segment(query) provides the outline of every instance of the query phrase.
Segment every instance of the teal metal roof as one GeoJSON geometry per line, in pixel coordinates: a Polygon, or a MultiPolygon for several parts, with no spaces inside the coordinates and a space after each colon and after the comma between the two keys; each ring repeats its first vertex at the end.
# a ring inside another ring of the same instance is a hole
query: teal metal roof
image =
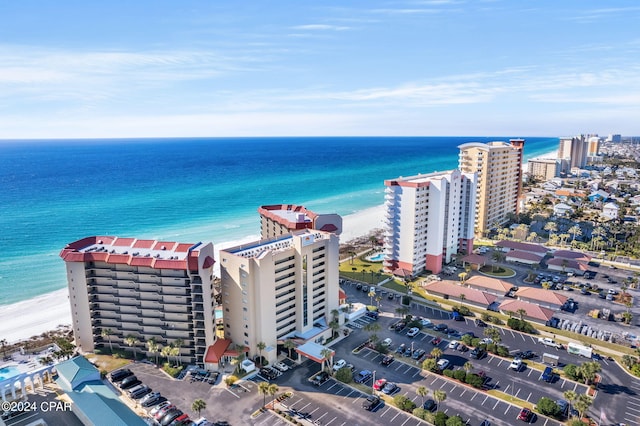
{"type": "Polygon", "coordinates": [[[79,356],[60,363],[55,366],[59,376],[57,381],[63,390],[69,392],[87,381],[98,380],[100,379],[100,373],[96,367],[85,358],[81,356],[79,356]]]}
{"type": "MultiPolygon", "coordinates": [[[[95,426],[147,426],[146,422],[138,416],[128,407],[124,404],[112,393],[114,398],[105,397],[105,392],[96,391],[96,387],[93,387],[94,392],[75,392],[77,391],[66,393],[72,400],[78,410],[95,426]]],[[[105,385],[101,385],[109,392],[111,392],[105,385]]]]}

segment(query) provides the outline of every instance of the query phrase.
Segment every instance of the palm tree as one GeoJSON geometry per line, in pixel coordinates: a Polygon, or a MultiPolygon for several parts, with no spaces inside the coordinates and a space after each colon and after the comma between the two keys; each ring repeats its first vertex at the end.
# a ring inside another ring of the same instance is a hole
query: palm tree
{"type": "Polygon", "coordinates": [[[495,273],[496,269],[497,263],[503,262],[506,258],[506,257],[505,253],[499,250],[494,250],[491,256],[491,257],[494,262],[495,262],[493,266],[493,270],[495,273]]]}
{"type": "Polygon", "coordinates": [[[339,322],[335,319],[328,324],[332,331],[332,338],[334,338],[336,337],[336,333],[339,331],[340,327],[339,322]]]}
{"type": "Polygon", "coordinates": [[[446,392],[441,390],[435,390],[433,393],[433,397],[436,402],[438,405],[438,409],[439,411],[443,411],[440,407],[440,403],[444,402],[446,400],[447,396],[446,392]]]}
{"type": "Polygon", "coordinates": [[[295,349],[296,345],[294,341],[289,338],[290,339],[286,339],[283,344],[283,347],[288,350],[289,358],[291,358],[291,350],[294,349],[295,349]]]}
{"type": "Polygon", "coordinates": [[[179,363],[180,351],[180,347],[173,345],[171,345],[170,348],[170,355],[173,356],[177,363],[178,361],[179,363]]]}
{"type": "Polygon", "coordinates": [[[266,344],[263,342],[261,341],[257,343],[256,346],[259,352],[260,359],[260,363],[262,366],[262,359],[263,359],[262,355],[262,351],[266,348],[266,344]]]}
{"type": "Polygon", "coordinates": [[[466,295],[463,293],[462,292],[459,296],[460,301],[459,305],[461,308],[464,301],[465,299],[466,301],[466,295]]]}
{"type": "Polygon", "coordinates": [[[192,410],[197,413],[198,418],[199,417],[202,410],[206,409],[207,405],[205,401],[201,399],[198,399],[194,400],[191,406],[192,410]]]}
{"type": "Polygon", "coordinates": [[[466,272],[462,272],[458,274],[458,276],[462,284],[464,284],[469,274],[466,272]]]}
{"type": "Polygon", "coordinates": [[[169,345],[167,345],[162,348],[160,352],[161,356],[162,356],[166,359],[168,364],[170,364],[170,358],[172,347],[169,345]]]}
{"type": "Polygon", "coordinates": [[[521,321],[523,321],[525,316],[526,316],[527,312],[525,309],[521,308],[516,311],[519,316],[521,321]]]}
{"type": "Polygon", "coordinates": [[[376,248],[375,247],[378,243],[378,238],[374,235],[373,235],[369,237],[369,241],[371,244],[372,249],[376,248]]]}
{"type": "Polygon", "coordinates": [[[484,329],[483,333],[485,336],[490,338],[496,343],[500,342],[501,338],[499,329],[494,327],[488,327],[484,329]]]}
{"type": "Polygon", "coordinates": [[[380,308],[380,304],[382,300],[382,296],[379,294],[377,294],[375,298],[375,299],[377,303],[377,307],[380,308]]]}
{"type": "MultiPolygon", "coordinates": [[[[269,385],[268,391],[268,395],[271,396],[275,396],[279,390],[279,387],[274,383],[273,383],[269,385]]],[[[275,397],[272,403],[272,407],[276,406],[275,405],[275,397]]]]}
{"type": "Polygon", "coordinates": [[[571,413],[571,406],[575,400],[576,400],[578,395],[575,391],[571,390],[568,390],[563,393],[563,397],[569,402],[569,413],[571,413]]]}
{"type": "Polygon", "coordinates": [[[326,347],[321,350],[320,355],[321,355],[323,360],[322,365],[323,363],[323,370],[324,368],[324,363],[326,362],[327,367],[327,371],[329,369],[330,365],[329,366],[330,360],[333,357],[334,351],[326,347]]]}
{"type": "Polygon", "coordinates": [[[376,295],[376,293],[375,289],[372,288],[369,292],[368,295],[370,298],[370,305],[373,305],[373,299],[376,295]]]}
{"type": "Polygon", "coordinates": [[[377,332],[381,329],[380,325],[374,322],[372,323],[366,324],[363,329],[365,331],[370,333],[370,340],[374,343],[376,343],[378,339],[377,332]]]}
{"type": "Polygon", "coordinates": [[[156,357],[156,364],[158,364],[158,360],[157,357],[160,349],[159,348],[159,344],[156,342],[155,337],[150,338],[152,339],[147,340],[146,344],[148,351],[148,352],[152,354],[152,357],[155,353],[156,357]]]}
{"type": "Polygon", "coordinates": [[[417,395],[421,396],[422,400],[422,405],[424,405],[424,398],[429,394],[429,390],[424,386],[419,386],[416,391],[417,395]]]}
{"type": "Polygon", "coordinates": [[[568,232],[573,235],[573,238],[571,239],[575,240],[577,235],[582,235],[582,231],[580,227],[581,226],[575,225],[570,228],[569,228],[568,232]]]}
{"type": "Polygon", "coordinates": [[[443,355],[443,351],[440,349],[436,347],[437,348],[432,349],[430,353],[430,354],[433,358],[437,360],[443,355]]]}
{"type": "Polygon", "coordinates": [[[470,361],[466,361],[462,368],[464,369],[467,374],[471,372],[472,371],[474,367],[472,363],[470,361]]]}
{"type": "Polygon", "coordinates": [[[177,354],[177,359],[179,364],[181,365],[181,354],[180,350],[182,345],[184,344],[184,340],[180,338],[179,338],[172,343],[177,350],[173,352],[176,352],[177,354]]]}
{"type": "Polygon", "coordinates": [[[262,381],[261,380],[258,384],[258,391],[259,395],[263,395],[263,407],[267,406],[266,405],[266,397],[269,391],[269,389],[270,383],[262,381]]]}
{"type": "Polygon", "coordinates": [[[409,308],[405,306],[402,306],[395,309],[396,314],[397,312],[401,317],[405,317],[408,313],[409,312],[409,308]]]}
{"type": "Polygon", "coordinates": [[[1,341],[0,339],[0,344],[2,345],[3,359],[6,359],[6,344],[8,343],[6,339],[2,339],[1,341]]]}
{"type": "Polygon", "coordinates": [[[601,369],[601,365],[596,361],[591,362],[586,362],[579,366],[578,370],[583,378],[584,378],[587,385],[594,380],[597,374],[601,369]]]}
{"type": "MultiPolygon", "coordinates": [[[[103,328],[101,331],[101,336],[108,339],[109,346],[110,348],[110,352],[113,353],[112,343],[110,337],[113,333],[113,330],[109,328],[103,328]]],[[[3,339],[2,343],[3,349],[3,353],[4,351],[4,345],[7,341],[3,339]]]]}
{"type": "Polygon", "coordinates": [[[352,250],[353,251],[349,251],[350,260],[350,264],[353,265],[354,261],[354,259],[357,254],[356,252],[352,250]]]}
{"type": "Polygon", "coordinates": [[[588,396],[585,394],[580,394],[576,399],[575,403],[574,404],[574,408],[578,411],[579,415],[579,418],[583,418],[585,414],[593,402],[593,399],[588,396]]]}
{"type": "Polygon", "coordinates": [[[550,221],[545,224],[544,229],[545,230],[549,232],[549,238],[550,238],[552,233],[556,232],[558,228],[556,222],[550,221]]]}
{"type": "Polygon", "coordinates": [[[135,359],[137,359],[137,349],[135,346],[138,340],[136,336],[130,334],[126,336],[124,340],[125,342],[128,346],[133,348],[134,358],[135,359]]]}

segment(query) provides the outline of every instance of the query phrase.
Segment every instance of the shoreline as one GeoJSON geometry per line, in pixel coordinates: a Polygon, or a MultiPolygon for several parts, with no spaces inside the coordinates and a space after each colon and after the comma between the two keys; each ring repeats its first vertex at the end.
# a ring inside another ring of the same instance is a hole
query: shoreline
{"type": "MultiPolygon", "coordinates": [[[[55,329],[60,325],[71,325],[71,313],[69,303],[68,287],[64,288],[29,299],[0,307],[0,339],[4,339],[10,344],[16,343],[55,329]]],[[[343,216],[343,232],[340,238],[341,244],[358,237],[365,236],[374,229],[381,227],[384,213],[384,205],[371,207],[348,215],[343,216]]],[[[229,242],[222,242],[215,245],[215,254],[219,260],[219,250],[257,240],[260,236],[248,236],[241,239],[229,242]]],[[[216,276],[220,275],[219,266],[213,270],[216,276]]]]}

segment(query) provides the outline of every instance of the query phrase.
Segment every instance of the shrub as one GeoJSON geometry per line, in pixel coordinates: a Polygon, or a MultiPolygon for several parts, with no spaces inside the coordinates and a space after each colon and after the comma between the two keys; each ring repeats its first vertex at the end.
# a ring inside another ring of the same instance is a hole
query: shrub
{"type": "Polygon", "coordinates": [[[352,380],[353,375],[350,369],[345,367],[343,367],[336,372],[335,377],[338,380],[344,383],[350,383],[352,380]]]}
{"type": "Polygon", "coordinates": [[[393,400],[395,405],[400,409],[404,411],[412,413],[415,408],[416,408],[416,404],[412,401],[403,395],[396,395],[393,400]]]}
{"type": "Polygon", "coordinates": [[[460,340],[464,343],[464,344],[468,346],[472,345],[473,338],[470,335],[466,334],[465,335],[464,334],[460,340]]]}
{"type": "Polygon", "coordinates": [[[477,388],[481,388],[484,382],[484,379],[477,374],[471,373],[467,373],[464,379],[465,383],[477,388]]]}
{"type": "Polygon", "coordinates": [[[466,372],[463,370],[455,370],[453,373],[453,377],[457,380],[462,381],[464,380],[466,376],[466,372]]]}
{"type": "Polygon", "coordinates": [[[389,352],[389,348],[386,346],[385,346],[380,342],[378,342],[375,347],[375,350],[380,353],[382,354],[386,354],[389,352]]]}
{"type": "Polygon", "coordinates": [[[503,321],[499,318],[494,316],[490,316],[489,321],[494,324],[499,325],[503,324],[503,321]]]}
{"type": "Polygon", "coordinates": [[[454,377],[454,371],[449,369],[444,369],[442,373],[444,376],[449,377],[449,378],[454,377]]]}
{"type": "Polygon", "coordinates": [[[526,333],[533,334],[537,331],[535,329],[529,322],[515,318],[511,318],[507,321],[507,325],[512,329],[526,333]]]}
{"type": "Polygon", "coordinates": [[[540,413],[547,416],[555,417],[559,417],[561,414],[561,410],[559,406],[554,401],[549,398],[545,397],[541,397],[537,404],[537,408],[540,413]]]}
{"type": "Polygon", "coordinates": [[[495,352],[497,355],[505,357],[509,355],[509,351],[508,348],[502,345],[498,345],[495,352]]]}
{"type": "Polygon", "coordinates": [[[238,379],[236,376],[232,375],[231,375],[226,378],[225,379],[225,384],[228,386],[230,386],[234,384],[238,379]]]}
{"type": "Polygon", "coordinates": [[[435,426],[446,426],[446,421],[448,420],[449,416],[445,413],[441,411],[439,411],[435,414],[433,422],[435,426]]]}
{"type": "Polygon", "coordinates": [[[566,376],[571,379],[577,381],[581,379],[581,376],[578,369],[578,366],[573,364],[567,364],[564,368],[563,370],[566,376]]]}
{"type": "Polygon", "coordinates": [[[640,377],[640,364],[637,363],[633,365],[630,370],[633,375],[640,377]]]}
{"type": "Polygon", "coordinates": [[[422,362],[422,369],[432,372],[436,372],[437,370],[437,361],[433,358],[428,358],[422,362]]]}
{"type": "Polygon", "coordinates": [[[181,366],[171,366],[167,361],[165,364],[164,362],[162,369],[167,373],[173,377],[178,377],[178,376],[183,369],[185,367],[181,366]]]}
{"type": "Polygon", "coordinates": [[[445,424],[447,426],[463,426],[466,424],[463,420],[459,415],[458,415],[448,418],[445,424]]]}

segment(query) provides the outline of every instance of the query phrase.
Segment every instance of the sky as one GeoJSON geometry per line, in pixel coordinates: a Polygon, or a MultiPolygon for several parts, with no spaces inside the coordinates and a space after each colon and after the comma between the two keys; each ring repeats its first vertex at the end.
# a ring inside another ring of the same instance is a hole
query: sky
{"type": "Polygon", "coordinates": [[[80,1],[0,0],[0,139],[258,136],[570,136],[582,133],[640,135],[640,2],[633,0],[250,0],[238,1],[150,0],[94,2],[80,1]]]}

